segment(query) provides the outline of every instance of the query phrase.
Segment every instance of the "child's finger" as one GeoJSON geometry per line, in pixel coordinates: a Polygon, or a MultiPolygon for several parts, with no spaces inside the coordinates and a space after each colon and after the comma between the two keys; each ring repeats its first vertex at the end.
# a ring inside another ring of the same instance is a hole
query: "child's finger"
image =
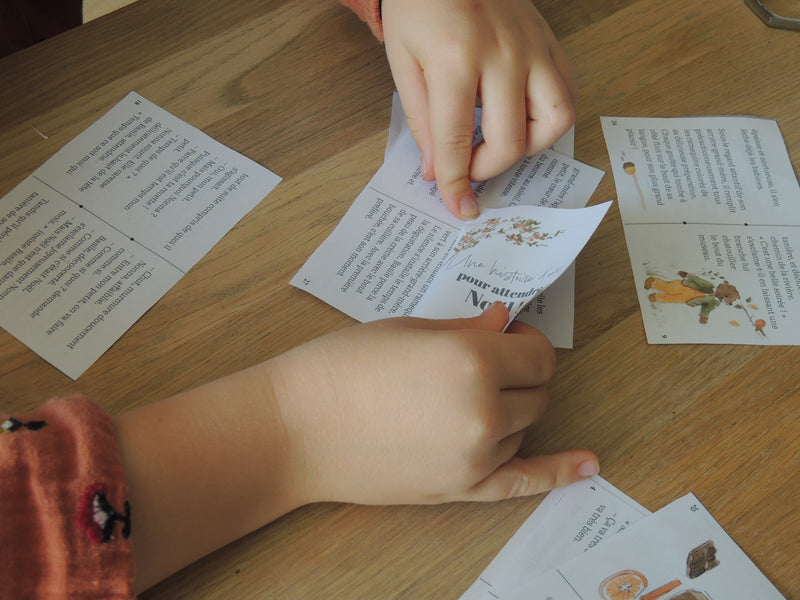
{"type": "Polygon", "coordinates": [[[535,495],[584,479],[599,472],[599,460],[595,454],[588,450],[574,449],[552,455],[538,456],[529,458],[513,457],[466,493],[463,500],[493,501],[516,497],[535,495]]]}

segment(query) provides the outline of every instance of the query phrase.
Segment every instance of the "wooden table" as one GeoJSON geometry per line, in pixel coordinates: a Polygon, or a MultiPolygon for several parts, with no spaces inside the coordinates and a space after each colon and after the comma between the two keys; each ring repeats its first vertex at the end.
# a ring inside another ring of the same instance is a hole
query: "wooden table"
{"type": "MultiPolygon", "coordinates": [[[[279,353],[321,333],[349,325],[352,320],[287,282],[333,227],[382,161],[393,85],[382,48],[354,16],[332,0],[140,0],[129,7],[0,60],[0,194],[4,194],[132,89],[282,176],[284,181],[75,383],[8,334],[0,331],[0,404],[14,411],[29,409],[47,397],[81,390],[114,413],[158,399],[279,353]]],[[[577,263],[575,349],[558,351],[559,370],[551,385],[552,407],[526,440],[525,453],[547,452],[574,446],[590,447],[600,454],[604,477],[653,511],[692,490],[786,597],[800,599],[800,396],[798,347],[704,346],[650,346],[646,344],[618,210],[614,207],[577,263]]],[[[616,197],[599,120],[600,115],[663,116],[745,114],[778,119],[796,169],[800,166],[800,34],[767,28],[738,0],[708,2],[647,0],[541,0],[538,4],[571,56],[582,88],[576,131],[576,158],[607,171],[592,203],[616,197]]],[[[498,503],[412,507],[308,506],[202,560],[146,593],[147,599],[210,598],[458,598],[541,500],[541,496],[498,503]]]]}

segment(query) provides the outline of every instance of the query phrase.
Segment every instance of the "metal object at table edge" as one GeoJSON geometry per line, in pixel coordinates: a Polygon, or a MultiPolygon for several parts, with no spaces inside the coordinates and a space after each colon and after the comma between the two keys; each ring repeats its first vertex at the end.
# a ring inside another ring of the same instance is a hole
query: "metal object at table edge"
{"type": "Polygon", "coordinates": [[[796,30],[800,31],[800,19],[784,17],[774,13],[765,7],[760,0],[745,0],[745,4],[767,25],[771,27],[796,30]]]}

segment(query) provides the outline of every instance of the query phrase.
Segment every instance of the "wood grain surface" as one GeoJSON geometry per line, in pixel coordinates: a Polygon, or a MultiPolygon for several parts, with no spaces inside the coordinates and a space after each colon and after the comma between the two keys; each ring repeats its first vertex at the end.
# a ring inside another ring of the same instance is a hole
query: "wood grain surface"
{"type": "MultiPolygon", "coordinates": [[[[29,409],[51,396],[81,391],[115,413],[158,399],[273,356],[322,333],[352,324],[352,320],[287,282],[331,230],[383,160],[393,85],[382,47],[359,20],[333,0],[140,0],[130,5],[0,60],[0,195],[7,192],[132,89],[283,177],[283,182],[75,383],[0,329],[0,406],[16,411],[29,409]]],[[[584,445],[599,453],[605,478],[653,511],[692,490],[786,598],[800,599],[800,419],[799,348],[710,345],[651,346],[646,343],[619,213],[615,205],[577,262],[574,350],[558,350],[559,369],[550,386],[552,407],[525,439],[526,455],[584,445]]],[[[607,171],[591,203],[616,198],[600,124],[600,115],[657,116],[744,114],[777,119],[796,170],[800,164],[800,33],[767,28],[741,1],[639,0],[541,0],[537,3],[571,58],[581,86],[576,128],[576,159],[607,171]]],[[[538,497],[488,504],[456,504],[428,507],[306,506],[206,558],[143,594],[145,599],[354,598],[457,599],[542,499],[538,497]]]]}

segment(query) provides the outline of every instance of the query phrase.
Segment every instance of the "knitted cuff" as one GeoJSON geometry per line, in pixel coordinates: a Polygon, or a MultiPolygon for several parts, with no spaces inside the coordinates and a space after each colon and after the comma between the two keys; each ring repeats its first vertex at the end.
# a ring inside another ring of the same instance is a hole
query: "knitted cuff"
{"type": "Polygon", "coordinates": [[[379,41],[383,42],[383,32],[381,16],[381,0],[339,0],[342,4],[348,7],[360,17],[364,21],[368,24],[373,33],[379,41]]]}
{"type": "Polygon", "coordinates": [[[127,486],[120,459],[112,421],[101,408],[80,396],[52,400],[28,415],[0,415],[0,541],[3,557],[0,561],[0,585],[9,598],[33,598],[130,599],[134,597],[133,586],[134,565],[131,539],[131,512],[127,500],[127,486]]]}

